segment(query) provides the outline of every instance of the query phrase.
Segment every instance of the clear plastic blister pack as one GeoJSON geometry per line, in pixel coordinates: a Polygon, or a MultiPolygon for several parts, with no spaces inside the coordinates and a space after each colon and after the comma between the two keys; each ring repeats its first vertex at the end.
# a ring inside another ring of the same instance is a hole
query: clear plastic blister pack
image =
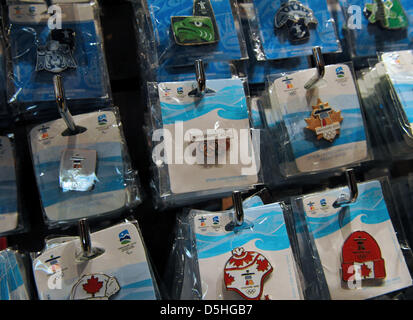
{"type": "Polygon", "coordinates": [[[274,144],[278,150],[277,156],[281,172],[284,177],[290,177],[308,174],[343,170],[347,167],[354,166],[371,159],[369,140],[365,127],[364,114],[362,110],[357,87],[355,83],[352,66],[348,64],[325,65],[323,77],[317,68],[301,70],[294,72],[268,76],[267,87],[269,102],[273,111],[276,124],[274,130],[274,144]]]}
{"type": "Polygon", "coordinates": [[[10,134],[5,136],[0,136],[0,213],[0,236],[10,235],[24,230],[24,225],[22,216],[20,210],[21,206],[18,188],[19,183],[17,177],[16,162],[14,144],[14,134],[10,134]]]}
{"type": "Polygon", "coordinates": [[[292,57],[288,59],[258,61],[254,53],[251,37],[248,26],[249,24],[249,20],[254,19],[256,14],[253,3],[248,1],[244,3],[239,3],[241,20],[246,40],[247,49],[249,56],[249,60],[245,62],[246,66],[249,84],[261,84],[265,83],[266,77],[271,74],[276,74],[281,72],[285,72],[297,70],[309,67],[309,60],[307,56],[297,57],[292,57]]]}
{"type": "Polygon", "coordinates": [[[73,116],[75,131],[71,132],[63,118],[40,124],[30,129],[29,136],[34,170],[45,219],[50,226],[57,224],[74,222],[81,218],[96,219],[118,214],[135,206],[141,202],[138,175],[131,165],[117,108],[109,108],[94,112],[73,116]]]}
{"type": "Polygon", "coordinates": [[[369,127],[371,132],[374,132],[378,140],[378,144],[381,148],[380,157],[384,159],[399,159],[410,158],[411,151],[413,146],[413,136],[411,124],[413,120],[412,116],[411,105],[412,98],[411,91],[413,84],[413,52],[409,50],[403,51],[394,51],[379,54],[379,61],[375,60],[371,61],[372,67],[360,73],[360,76],[358,81],[360,89],[363,93],[363,101],[369,116],[369,127]]]}
{"type": "MultiPolygon", "coordinates": [[[[138,54],[142,72],[140,76],[146,82],[161,82],[184,81],[194,79],[195,71],[194,64],[195,60],[190,60],[184,65],[179,66],[172,64],[159,64],[157,56],[154,52],[157,52],[155,36],[152,30],[151,13],[146,9],[147,5],[145,1],[139,0],[131,0],[135,16],[135,28],[138,45],[138,54]]],[[[200,54],[199,57],[193,56],[194,59],[201,58],[204,62],[205,74],[208,79],[217,79],[230,78],[234,75],[243,76],[243,69],[228,59],[210,60],[200,54]]],[[[204,50],[203,47],[200,51],[204,50]]]]}
{"type": "Polygon", "coordinates": [[[243,79],[232,79],[206,80],[205,95],[198,95],[197,81],[154,83],[148,83],[149,108],[148,123],[148,134],[149,144],[152,151],[153,184],[157,206],[170,206],[183,205],[227,194],[234,190],[248,190],[261,183],[260,152],[260,131],[251,128],[248,102],[243,79]]]}
{"type": "Polygon", "coordinates": [[[412,252],[406,241],[399,214],[395,208],[389,183],[386,177],[357,184],[358,191],[357,195],[347,187],[327,190],[291,199],[295,223],[296,235],[304,281],[305,294],[308,299],[357,300],[374,298],[385,299],[391,299],[400,293],[401,289],[409,287],[413,284],[411,275],[412,261],[412,252]]]}
{"type": "Polygon", "coordinates": [[[26,266],[24,262],[24,257],[17,251],[11,249],[8,249],[0,251],[0,300],[30,300],[30,291],[28,287],[26,266]]]}
{"type": "Polygon", "coordinates": [[[61,75],[65,84],[67,99],[71,101],[72,107],[81,110],[91,110],[103,105],[109,105],[111,97],[109,80],[103,47],[103,38],[100,24],[98,6],[96,2],[74,1],[57,1],[49,8],[43,1],[31,2],[9,0],[4,15],[5,22],[8,60],[7,65],[7,98],[14,112],[22,112],[29,118],[34,117],[38,118],[40,113],[46,116],[55,111],[52,107],[54,99],[53,84],[53,76],[57,74],[61,75]]]}
{"type": "Polygon", "coordinates": [[[154,49],[151,53],[155,68],[159,68],[192,65],[196,59],[201,59],[207,62],[217,62],[246,59],[247,55],[245,47],[245,42],[241,28],[238,13],[238,7],[235,0],[209,0],[205,1],[195,0],[182,0],[171,2],[166,2],[162,0],[142,0],[141,8],[148,13],[141,16],[144,21],[149,17],[151,24],[149,38],[152,43],[146,41],[145,47],[154,49]]]}
{"type": "Polygon", "coordinates": [[[342,10],[345,15],[347,37],[350,43],[353,56],[356,57],[375,56],[377,52],[384,51],[401,50],[410,49],[413,37],[413,25],[410,18],[413,13],[413,9],[409,0],[388,0],[384,1],[366,0],[341,0],[342,10]]]}
{"type": "Polygon", "coordinates": [[[326,1],[322,0],[301,1],[295,0],[279,0],[269,2],[265,0],[247,0],[246,3],[253,3],[255,10],[255,15],[250,15],[248,20],[250,37],[254,54],[258,61],[283,59],[292,57],[307,56],[311,55],[313,47],[318,46],[322,47],[324,53],[341,52],[341,47],[335,29],[334,22],[328,9],[326,1]]]}
{"type": "Polygon", "coordinates": [[[179,216],[177,226],[175,243],[170,262],[171,268],[174,272],[171,297],[174,299],[191,300],[295,300],[302,299],[301,282],[298,268],[291,246],[284,216],[289,209],[281,203],[264,204],[258,196],[253,196],[243,201],[244,213],[244,224],[233,229],[235,213],[233,209],[225,211],[215,212],[199,210],[191,210],[179,216]]]}
{"type": "Polygon", "coordinates": [[[161,298],[146,249],[136,221],[126,221],[105,229],[94,232],[89,235],[91,247],[90,253],[85,250],[79,237],[49,238],[46,242],[43,251],[32,255],[33,272],[38,294],[40,300],[153,300],[161,298]]]}

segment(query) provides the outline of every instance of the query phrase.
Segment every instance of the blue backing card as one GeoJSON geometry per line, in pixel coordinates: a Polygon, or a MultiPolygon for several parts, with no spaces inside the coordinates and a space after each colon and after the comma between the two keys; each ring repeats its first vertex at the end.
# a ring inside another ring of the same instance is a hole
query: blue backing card
{"type": "Polygon", "coordinates": [[[157,49],[159,64],[174,65],[193,65],[194,61],[201,58],[206,61],[223,61],[238,60],[242,58],[241,50],[233,16],[229,0],[211,0],[211,2],[214,12],[220,38],[218,43],[209,45],[191,46],[180,46],[175,43],[172,32],[171,25],[171,16],[191,16],[193,11],[193,0],[176,0],[172,1],[158,0],[147,0],[147,2],[157,43],[157,49]]]}
{"type": "Polygon", "coordinates": [[[315,18],[319,21],[315,28],[310,27],[310,39],[304,43],[296,44],[292,43],[288,38],[288,31],[286,26],[281,29],[275,30],[274,18],[282,2],[278,0],[270,2],[266,0],[253,0],[257,12],[263,50],[267,60],[280,59],[299,56],[312,55],[312,48],[315,46],[321,46],[324,53],[335,52],[341,51],[333,23],[325,0],[303,0],[301,3],[313,10],[315,18]]]}
{"type": "Polygon", "coordinates": [[[285,223],[283,211],[279,203],[274,203],[269,205],[247,208],[245,212],[245,217],[248,222],[253,224],[253,228],[249,228],[243,229],[237,233],[231,232],[224,234],[196,234],[196,244],[199,259],[204,259],[220,255],[229,252],[233,249],[244,245],[253,240],[257,249],[268,251],[278,251],[290,248],[290,243],[285,223]]]}
{"type": "MultiPolygon", "coordinates": [[[[361,29],[357,29],[349,30],[353,44],[353,54],[357,56],[375,56],[377,51],[384,51],[399,50],[413,48],[413,8],[411,0],[399,0],[405,12],[409,19],[409,25],[407,30],[386,30],[380,27],[379,24],[370,24],[362,12],[361,21],[361,29]]],[[[367,4],[374,3],[374,0],[340,0],[342,4],[344,14],[346,15],[347,19],[351,19],[351,11],[348,13],[349,6],[359,6],[363,12],[366,3],[367,4]]]]}
{"type": "MultiPolygon", "coordinates": [[[[55,97],[53,87],[53,79],[54,73],[44,71],[35,72],[37,53],[37,45],[45,45],[51,29],[45,24],[13,23],[9,36],[13,66],[13,84],[15,88],[9,95],[9,99],[20,103],[54,101],[55,97]]],[[[96,26],[94,21],[87,21],[76,23],[62,23],[62,28],[72,28],[75,32],[75,48],[73,56],[78,66],[74,69],[67,69],[61,73],[67,99],[91,99],[108,98],[109,93],[106,83],[106,79],[101,71],[106,69],[101,65],[104,59],[100,44],[101,40],[96,33],[96,26]]]]}

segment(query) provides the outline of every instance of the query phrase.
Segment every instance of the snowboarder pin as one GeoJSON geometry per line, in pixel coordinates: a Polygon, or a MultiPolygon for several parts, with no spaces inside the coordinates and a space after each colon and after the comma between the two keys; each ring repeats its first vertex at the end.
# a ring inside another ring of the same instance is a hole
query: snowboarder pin
{"type": "Polygon", "coordinates": [[[341,123],[343,119],[341,115],[341,111],[336,111],[332,109],[328,102],[324,103],[319,98],[316,106],[312,106],[313,111],[310,118],[305,119],[307,125],[306,129],[310,130],[316,133],[318,140],[323,139],[332,142],[340,133],[341,123]]]}
{"type": "Polygon", "coordinates": [[[309,27],[317,27],[318,21],[314,15],[313,11],[309,8],[303,5],[300,1],[294,0],[288,0],[287,2],[283,3],[276,13],[275,18],[275,28],[280,29],[287,25],[289,32],[289,36],[291,41],[301,41],[309,39],[310,35],[309,27]]]}
{"type": "Polygon", "coordinates": [[[232,256],[227,262],[224,269],[224,278],[225,286],[227,290],[235,291],[245,299],[250,300],[258,300],[261,298],[263,291],[264,280],[270,275],[273,270],[273,268],[270,263],[262,254],[251,251],[246,251],[241,247],[232,250],[232,256]]]}

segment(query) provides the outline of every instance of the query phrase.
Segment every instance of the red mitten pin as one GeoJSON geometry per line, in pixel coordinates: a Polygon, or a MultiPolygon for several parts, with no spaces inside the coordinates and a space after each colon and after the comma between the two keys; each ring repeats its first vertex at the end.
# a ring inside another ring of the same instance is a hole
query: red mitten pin
{"type": "Polygon", "coordinates": [[[224,280],[226,289],[234,291],[241,295],[244,299],[251,300],[258,300],[261,298],[263,291],[263,285],[265,278],[274,270],[270,263],[262,254],[251,251],[245,251],[245,248],[240,247],[232,250],[232,256],[226,263],[224,271],[224,280]]]}
{"type": "Polygon", "coordinates": [[[355,279],[356,274],[359,274],[359,278],[363,280],[366,279],[383,279],[386,277],[385,262],[381,255],[381,251],[379,246],[375,239],[368,233],[363,231],[356,231],[351,234],[344,243],[342,250],[342,279],[346,282],[355,279]]]}

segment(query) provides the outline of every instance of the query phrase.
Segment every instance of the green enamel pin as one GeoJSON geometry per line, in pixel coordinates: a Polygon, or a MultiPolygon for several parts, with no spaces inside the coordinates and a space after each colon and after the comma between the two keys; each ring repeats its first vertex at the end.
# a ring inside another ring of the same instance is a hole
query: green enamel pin
{"type": "Polygon", "coordinates": [[[219,34],[213,9],[210,0],[194,0],[193,11],[193,16],[175,16],[171,17],[171,23],[173,34],[175,41],[178,45],[188,46],[193,45],[203,45],[215,43],[219,41],[219,34]]]}
{"type": "Polygon", "coordinates": [[[375,0],[374,3],[365,4],[364,13],[370,23],[379,23],[382,28],[391,30],[400,29],[404,29],[408,27],[408,19],[401,4],[399,0],[375,0]]]}

